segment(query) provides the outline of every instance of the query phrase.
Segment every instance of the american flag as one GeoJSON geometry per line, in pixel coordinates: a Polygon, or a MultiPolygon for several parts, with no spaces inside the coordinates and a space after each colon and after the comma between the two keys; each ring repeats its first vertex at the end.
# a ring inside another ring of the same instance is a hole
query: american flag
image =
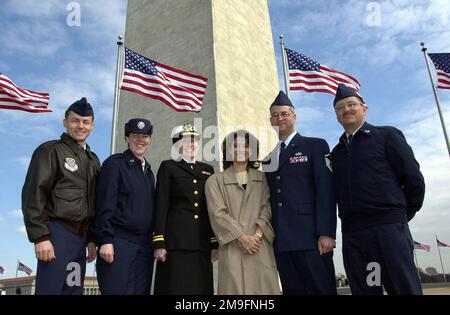
{"type": "Polygon", "coordinates": [[[432,61],[435,66],[437,75],[438,85],[437,83],[437,88],[448,89],[450,89],[450,53],[429,53],[428,55],[432,61]]]}
{"type": "Polygon", "coordinates": [[[0,267],[0,274],[3,274],[5,269],[1,266],[0,267]]]}
{"type": "Polygon", "coordinates": [[[430,251],[431,247],[430,245],[421,244],[421,243],[414,241],[414,249],[420,249],[428,251],[430,251]]]}
{"type": "Polygon", "coordinates": [[[176,111],[184,112],[188,111],[197,112],[201,110],[203,100],[206,90],[207,82],[207,78],[180,70],[174,68],[157,62],[142,56],[131,50],[125,47],[125,64],[122,84],[121,89],[140,94],[147,97],[157,99],[163,102],[176,111]]]}
{"type": "Polygon", "coordinates": [[[440,247],[450,247],[450,245],[440,241],[436,238],[437,246],[440,247]]]}
{"type": "Polygon", "coordinates": [[[6,109],[19,110],[36,113],[51,112],[53,111],[48,108],[49,100],[49,93],[44,93],[36,92],[31,90],[23,89],[17,86],[6,76],[0,73],[0,108],[6,109]]]}
{"type": "Polygon", "coordinates": [[[356,91],[359,91],[360,85],[357,79],[352,76],[328,67],[304,55],[289,49],[285,48],[288,63],[289,83],[289,90],[303,90],[307,92],[323,92],[335,95],[339,83],[343,83],[356,91]]]}
{"type": "Polygon", "coordinates": [[[32,272],[32,269],[27,266],[19,261],[18,264],[17,270],[20,271],[22,271],[28,274],[29,276],[32,272]]]}

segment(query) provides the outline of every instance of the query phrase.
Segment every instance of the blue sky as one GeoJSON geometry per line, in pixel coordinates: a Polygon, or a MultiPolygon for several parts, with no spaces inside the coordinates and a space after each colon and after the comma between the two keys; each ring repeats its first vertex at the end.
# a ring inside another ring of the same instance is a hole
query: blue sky
{"type": "MultiPolygon", "coordinates": [[[[450,243],[450,195],[449,191],[450,164],[424,59],[418,43],[425,41],[430,52],[450,52],[450,4],[447,0],[437,1],[416,1],[396,0],[371,2],[367,1],[347,1],[268,0],[281,89],[283,87],[278,35],[284,34],[287,48],[300,52],[328,66],[355,76],[361,83],[361,93],[369,107],[368,121],[377,125],[392,125],[401,129],[412,147],[424,173],[427,187],[424,205],[410,225],[414,240],[433,246],[431,252],[418,251],[417,255],[421,268],[432,266],[441,271],[434,234],[442,241],[450,243]]],[[[36,266],[32,244],[26,239],[21,212],[20,193],[32,151],[42,142],[59,137],[63,130],[62,123],[64,111],[70,103],[84,96],[94,105],[96,127],[88,141],[102,161],[108,156],[109,150],[114,85],[117,35],[125,33],[126,1],[76,1],[81,7],[81,26],[69,27],[66,22],[69,12],[66,7],[71,1],[51,0],[36,1],[26,0],[3,0],[0,15],[0,46],[0,71],[11,78],[19,86],[50,94],[53,114],[34,114],[16,111],[0,110],[0,237],[0,265],[7,269],[1,278],[14,277],[17,258],[35,270],[36,266]]],[[[332,148],[343,130],[336,120],[332,105],[333,95],[295,91],[290,96],[296,106],[298,119],[297,129],[305,135],[325,138],[332,148]]],[[[448,129],[450,129],[450,91],[440,90],[439,94],[448,129]]],[[[335,258],[336,271],[343,272],[339,228],[335,258]]],[[[450,273],[450,249],[442,248],[441,252],[446,271],[450,273]]],[[[87,273],[92,276],[92,264],[87,273]]]]}

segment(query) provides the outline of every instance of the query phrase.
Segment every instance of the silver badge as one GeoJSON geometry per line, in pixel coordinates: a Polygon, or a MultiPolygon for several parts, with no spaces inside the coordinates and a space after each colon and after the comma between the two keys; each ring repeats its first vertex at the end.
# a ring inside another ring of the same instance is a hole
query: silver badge
{"type": "Polygon", "coordinates": [[[139,121],[141,122],[138,122],[137,127],[142,130],[145,126],[145,123],[143,121],[139,121]]]}
{"type": "Polygon", "coordinates": [[[66,169],[72,172],[76,172],[74,171],[78,170],[78,165],[76,163],[75,159],[71,158],[67,158],[65,159],[65,163],[64,165],[66,169]]]}
{"type": "Polygon", "coordinates": [[[370,130],[367,129],[363,131],[365,132],[363,133],[370,134],[370,130]]]}

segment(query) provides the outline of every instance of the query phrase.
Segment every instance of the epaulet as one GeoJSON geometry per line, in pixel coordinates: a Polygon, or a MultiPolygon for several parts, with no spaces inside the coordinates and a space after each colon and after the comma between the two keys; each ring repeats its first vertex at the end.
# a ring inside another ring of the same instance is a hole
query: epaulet
{"type": "Polygon", "coordinates": [[[374,128],[382,132],[389,134],[389,133],[393,133],[399,135],[403,135],[402,131],[395,127],[391,126],[375,126],[374,128]]]}
{"type": "Polygon", "coordinates": [[[59,139],[57,140],[53,140],[42,143],[37,149],[47,149],[45,150],[51,149],[57,144],[63,142],[59,139]]]}
{"type": "Polygon", "coordinates": [[[123,153],[118,153],[114,154],[108,157],[103,163],[104,164],[108,162],[111,162],[119,159],[123,157],[123,153]]]}

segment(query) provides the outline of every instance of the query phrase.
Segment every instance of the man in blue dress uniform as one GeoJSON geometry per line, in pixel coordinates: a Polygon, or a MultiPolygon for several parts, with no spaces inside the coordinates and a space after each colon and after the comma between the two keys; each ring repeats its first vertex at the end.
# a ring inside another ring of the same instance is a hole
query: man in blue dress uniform
{"type": "Polygon", "coordinates": [[[333,103],[337,119],[345,130],[332,152],[332,160],[334,183],[340,218],[342,222],[343,246],[343,259],[352,294],[383,294],[382,285],[389,294],[421,294],[422,290],[413,259],[413,240],[407,223],[422,206],[425,188],[424,180],[411,148],[400,130],[387,126],[374,126],[364,121],[368,108],[360,95],[344,84],[340,84],[333,103]]]}
{"type": "Polygon", "coordinates": [[[325,140],[301,136],[295,129],[296,116],[294,107],[288,97],[281,91],[270,107],[270,120],[272,125],[279,130],[279,142],[277,146],[262,164],[269,185],[275,235],[274,249],[279,273],[284,294],[336,294],[335,275],[333,261],[333,249],[335,245],[336,221],[336,208],[332,184],[332,175],[326,157],[329,153],[329,147],[325,140]]]}
{"type": "Polygon", "coordinates": [[[125,139],[128,144],[128,149],[124,152],[110,156],[103,164],[98,178],[95,222],[92,229],[99,247],[99,257],[97,261],[97,270],[99,286],[102,294],[107,295],[125,294],[146,295],[150,294],[150,290],[153,268],[153,253],[152,238],[154,222],[155,179],[149,163],[144,156],[150,145],[153,128],[149,120],[141,118],[129,119],[125,126],[125,139]]]}
{"type": "Polygon", "coordinates": [[[97,157],[87,144],[86,140],[94,127],[94,114],[91,106],[84,97],[69,106],[65,113],[64,125],[67,131],[61,135],[61,140],[48,141],[39,146],[33,154],[22,191],[22,209],[29,240],[35,244],[35,251],[38,262],[36,280],[36,295],[82,295],[83,291],[86,263],[95,260],[96,254],[95,244],[88,232],[89,227],[94,217],[95,205],[95,180],[101,166],[97,157]],[[88,249],[88,255],[86,258],[86,245],[88,249]]]}

